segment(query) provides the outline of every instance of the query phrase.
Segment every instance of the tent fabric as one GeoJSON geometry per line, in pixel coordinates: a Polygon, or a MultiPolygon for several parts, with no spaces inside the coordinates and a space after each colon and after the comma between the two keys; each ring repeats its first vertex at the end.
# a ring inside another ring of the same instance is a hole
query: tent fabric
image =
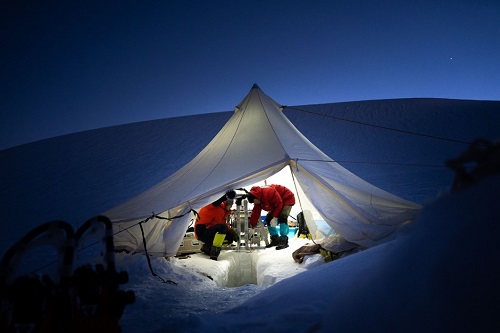
{"type": "Polygon", "coordinates": [[[421,206],[391,194],[366,182],[343,167],[322,152],[297,130],[282,112],[282,108],[255,84],[245,98],[236,107],[233,115],[208,145],[192,160],[176,172],[145,192],[103,213],[113,221],[116,247],[135,252],[143,251],[143,232],[149,253],[160,255],[175,255],[187,229],[194,216],[188,212],[192,209],[197,210],[217,198],[228,189],[250,186],[269,177],[288,166],[301,189],[329,226],[348,241],[367,247],[387,241],[401,225],[414,219],[420,210],[421,206]]]}

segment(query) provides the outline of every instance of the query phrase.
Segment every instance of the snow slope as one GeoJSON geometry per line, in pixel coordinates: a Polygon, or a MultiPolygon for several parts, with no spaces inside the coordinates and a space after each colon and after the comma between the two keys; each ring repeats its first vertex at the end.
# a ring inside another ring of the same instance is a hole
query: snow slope
{"type": "MultiPolygon", "coordinates": [[[[480,137],[495,139],[500,138],[500,102],[429,99],[403,99],[288,107],[284,112],[306,137],[326,153],[363,178],[386,190],[426,206],[418,220],[394,241],[327,264],[316,254],[300,265],[292,261],[291,252],[302,244],[300,240],[281,252],[270,249],[255,251],[250,261],[243,253],[224,253],[217,263],[197,255],[185,260],[153,258],[153,267],[158,274],[178,284],[164,283],[151,275],[144,256],[118,256],[119,267],[129,272],[130,282],[123,288],[135,290],[137,301],[127,308],[120,322],[124,332],[160,332],[253,331],[257,329],[302,332],[323,331],[360,332],[415,331],[482,331],[488,325],[499,325],[492,315],[498,312],[499,296],[498,242],[493,238],[498,234],[498,209],[494,208],[500,197],[498,177],[462,193],[447,194],[454,174],[443,166],[444,161],[457,156],[468,146],[464,143],[480,137]],[[251,275],[250,282],[236,288],[224,286],[225,279],[235,281],[234,274],[251,275]],[[423,136],[386,129],[391,128],[429,135],[423,136]],[[357,122],[347,122],[337,118],[346,118],[357,122]],[[359,122],[385,127],[366,126],[359,122]]],[[[2,252],[31,228],[50,220],[66,220],[76,227],[89,218],[139,193],[172,173],[197,154],[230,117],[231,113],[216,113],[123,125],[62,136],[0,151],[0,218],[0,248],[2,252]]]]}

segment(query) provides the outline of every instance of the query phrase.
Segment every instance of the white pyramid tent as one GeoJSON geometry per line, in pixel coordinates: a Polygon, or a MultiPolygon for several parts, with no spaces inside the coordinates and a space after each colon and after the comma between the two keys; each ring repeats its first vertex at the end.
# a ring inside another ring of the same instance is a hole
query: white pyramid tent
{"type": "Polygon", "coordinates": [[[283,114],[281,106],[264,93],[258,86],[254,85],[248,94],[236,108],[234,114],[209,144],[191,161],[172,175],[136,197],[103,213],[113,221],[115,230],[115,247],[140,252],[143,248],[143,237],[139,222],[147,220],[142,226],[149,254],[175,255],[193,216],[189,211],[198,209],[221,196],[228,189],[245,187],[267,178],[288,166],[300,188],[329,226],[348,241],[367,247],[387,241],[402,224],[415,218],[420,209],[420,206],[384,191],[366,182],[335,162],[316,147],[301,134],[283,114]]]}

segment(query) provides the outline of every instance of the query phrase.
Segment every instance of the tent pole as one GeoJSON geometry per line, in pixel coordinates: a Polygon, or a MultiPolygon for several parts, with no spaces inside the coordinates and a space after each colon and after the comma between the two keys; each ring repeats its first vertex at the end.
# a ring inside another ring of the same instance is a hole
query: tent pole
{"type": "Polygon", "coordinates": [[[243,201],[244,213],[244,224],[245,242],[245,246],[246,250],[249,250],[249,241],[248,224],[248,200],[244,199],[243,201]]]}
{"type": "Polygon", "coordinates": [[[241,217],[240,219],[241,205],[239,204],[237,204],[236,211],[236,227],[239,238],[237,242],[237,250],[239,253],[240,249],[241,239],[242,238],[241,233],[241,217]]]}

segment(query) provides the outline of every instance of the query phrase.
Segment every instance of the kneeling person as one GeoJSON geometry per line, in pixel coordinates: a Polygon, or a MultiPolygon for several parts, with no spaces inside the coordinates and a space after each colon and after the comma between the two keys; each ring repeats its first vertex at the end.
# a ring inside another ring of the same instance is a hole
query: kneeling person
{"type": "Polygon", "coordinates": [[[231,190],[217,200],[201,208],[198,214],[194,227],[195,237],[204,243],[201,249],[202,252],[210,256],[210,259],[217,260],[221,250],[224,240],[231,244],[237,236],[236,234],[227,223],[226,217],[231,214],[231,207],[236,193],[231,190]]]}

